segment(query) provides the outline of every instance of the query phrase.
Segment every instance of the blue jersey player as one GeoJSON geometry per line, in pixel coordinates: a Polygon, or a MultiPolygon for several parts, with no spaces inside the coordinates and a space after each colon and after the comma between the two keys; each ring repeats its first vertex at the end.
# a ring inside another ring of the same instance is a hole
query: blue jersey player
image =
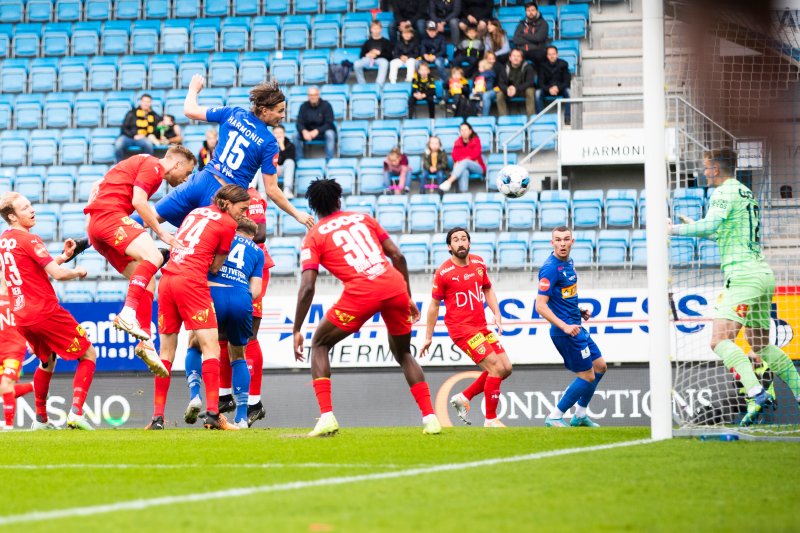
{"type": "Polygon", "coordinates": [[[160,219],[178,227],[189,212],[198,207],[209,205],[212,197],[221,186],[228,183],[237,184],[247,189],[258,171],[262,172],[266,195],[278,207],[310,229],[314,224],[314,219],[310,214],[299,211],[288,201],[278,185],[276,165],[279,151],[276,139],[266,126],[278,126],[285,116],[285,97],[276,84],[262,83],[250,91],[251,110],[235,107],[216,107],[210,108],[198,105],[198,96],[205,83],[204,76],[196,75],[191,80],[184,104],[184,113],[189,119],[219,123],[219,139],[210,162],[186,182],[156,203],[155,209],[160,219]]]}
{"type": "Polygon", "coordinates": [[[536,311],[551,324],[551,339],[564,361],[565,367],[577,375],[565,391],[561,399],[545,421],[546,427],[568,427],[562,416],[576,403],[575,413],[570,422],[570,426],[599,427],[587,416],[587,407],[607,368],[599,349],[581,324],[581,320],[589,320],[591,313],[578,307],[578,293],[577,276],[570,253],[574,240],[571,230],[563,225],[553,230],[551,241],[554,250],[539,270],[539,279],[536,311]]]}
{"type": "MultiPolygon", "coordinates": [[[[252,300],[261,295],[262,275],[264,260],[264,253],[253,240],[257,230],[256,223],[247,218],[241,218],[226,261],[216,274],[209,273],[208,282],[217,317],[220,342],[227,340],[227,350],[230,361],[231,383],[236,404],[235,425],[240,428],[248,428],[247,410],[250,375],[245,358],[245,348],[252,334],[253,316],[252,300]]],[[[199,350],[192,350],[193,340],[190,336],[186,362],[186,372],[190,395],[190,402],[185,414],[186,423],[194,423],[200,411],[201,358],[199,350]]]]}

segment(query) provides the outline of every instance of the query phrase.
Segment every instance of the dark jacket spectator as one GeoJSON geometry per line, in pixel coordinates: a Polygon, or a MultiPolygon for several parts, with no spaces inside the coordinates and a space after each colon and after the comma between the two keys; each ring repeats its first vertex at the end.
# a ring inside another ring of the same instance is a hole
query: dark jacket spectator
{"type": "Polygon", "coordinates": [[[420,56],[420,42],[415,36],[410,41],[406,41],[401,38],[397,40],[393,50],[393,58],[399,58],[402,56],[406,56],[410,58],[416,58],[420,56]]]}
{"type": "Polygon", "coordinates": [[[374,39],[370,37],[362,46],[360,52],[360,57],[365,57],[370,50],[376,49],[380,52],[376,59],[379,58],[390,60],[393,58],[392,51],[392,43],[387,39],[382,37],[378,39],[374,39]]]}
{"type": "Polygon", "coordinates": [[[476,19],[476,21],[482,21],[486,22],[491,19],[492,16],[493,2],[489,0],[462,0],[461,12],[460,16],[462,20],[466,21],[468,16],[470,15],[476,19]]]}
{"type": "Polygon", "coordinates": [[[510,63],[496,70],[499,74],[497,82],[498,86],[502,92],[506,92],[510,85],[515,87],[518,94],[524,93],[526,89],[534,87],[535,75],[535,69],[528,63],[524,61],[519,68],[514,68],[510,63]]]}
{"type": "Polygon", "coordinates": [[[546,20],[541,15],[535,7],[526,7],[526,14],[534,12],[534,16],[528,16],[520,21],[514,33],[512,41],[517,49],[522,50],[525,58],[534,61],[537,65],[544,60],[548,37],[549,28],[546,20]]]}
{"type": "MultiPolygon", "coordinates": [[[[399,30],[401,30],[401,23],[408,22],[415,31],[419,34],[423,34],[427,20],[428,0],[391,0],[391,10],[394,14],[394,18],[389,25],[389,34],[391,43],[395,43],[397,39],[399,30]]],[[[388,2],[384,0],[381,4],[381,10],[385,12],[389,10],[388,2]]]]}
{"type": "Polygon", "coordinates": [[[426,31],[422,36],[420,44],[420,56],[430,54],[434,55],[438,58],[446,58],[447,55],[446,42],[443,34],[437,33],[435,37],[432,38],[426,31]]]}
{"type": "Polygon", "coordinates": [[[413,76],[411,94],[409,98],[409,118],[414,118],[416,113],[416,106],[423,101],[427,103],[429,114],[429,118],[433,119],[435,115],[436,84],[430,75],[430,69],[427,63],[422,62],[418,64],[417,71],[413,76]]]}
{"type": "Polygon", "coordinates": [[[526,112],[529,116],[535,113],[535,90],[534,86],[535,72],[534,67],[524,60],[521,49],[513,49],[510,55],[508,63],[500,69],[497,83],[499,90],[496,99],[499,115],[508,115],[507,99],[514,98],[525,98],[526,112]]]}
{"type": "Polygon", "coordinates": [[[318,106],[312,106],[310,102],[306,101],[301,106],[297,118],[296,124],[298,133],[304,130],[318,130],[320,135],[323,135],[326,131],[334,129],[334,115],[332,107],[327,101],[320,99],[318,106]]]}
{"type": "Polygon", "coordinates": [[[287,160],[296,160],[296,151],[295,146],[288,138],[284,140],[284,149],[279,152],[278,161],[278,165],[284,165],[287,160]]]}
{"type": "Polygon", "coordinates": [[[142,135],[147,136],[155,133],[155,129],[157,124],[162,121],[162,117],[156,114],[152,109],[144,110],[138,107],[130,110],[125,117],[121,128],[122,134],[133,139],[137,135],[142,135]]]}
{"type": "Polygon", "coordinates": [[[429,20],[436,22],[439,27],[440,32],[444,31],[445,26],[449,26],[450,30],[451,42],[457,44],[459,36],[459,25],[461,13],[461,0],[429,0],[429,5],[428,14],[429,20]]]}
{"type": "Polygon", "coordinates": [[[557,59],[553,64],[548,61],[544,61],[539,67],[539,76],[538,83],[540,89],[547,89],[553,86],[557,86],[561,94],[570,88],[571,78],[567,62],[561,59],[557,59]]]}

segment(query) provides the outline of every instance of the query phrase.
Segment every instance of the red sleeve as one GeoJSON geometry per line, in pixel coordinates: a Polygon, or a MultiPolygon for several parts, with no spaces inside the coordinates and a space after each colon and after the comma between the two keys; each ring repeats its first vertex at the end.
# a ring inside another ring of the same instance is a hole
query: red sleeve
{"type": "Polygon", "coordinates": [[[31,241],[23,243],[27,254],[34,258],[37,264],[43,268],[54,260],[47,250],[45,245],[39,236],[32,235],[31,241]]]}
{"type": "Polygon", "coordinates": [[[134,181],[134,186],[142,189],[147,193],[148,198],[157,191],[161,184],[163,177],[163,170],[157,158],[148,156],[140,166],[134,181]]]}
{"type": "Polygon", "coordinates": [[[300,258],[302,271],[309,270],[319,270],[320,260],[320,253],[318,248],[318,244],[316,240],[316,233],[309,233],[304,239],[301,247],[300,258]]]}
{"type": "Polygon", "coordinates": [[[432,290],[432,298],[440,301],[444,300],[444,292],[445,290],[444,281],[438,269],[434,275],[432,290]]]}
{"type": "Polygon", "coordinates": [[[389,238],[389,234],[377,221],[377,220],[369,216],[365,217],[365,221],[370,229],[375,235],[377,238],[379,243],[381,243],[389,238]]]}
{"type": "Polygon", "coordinates": [[[231,246],[238,224],[228,215],[224,220],[221,228],[219,231],[219,241],[217,249],[215,253],[218,254],[229,254],[231,246]]]}
{"type": "Polygon", "coordinates": [[[492,283],[491,282],[488,274],[488,270],[484,268],[483,277],[483,283],[482,287],[483,289],[487,289],[492,287],[492,283]]]}

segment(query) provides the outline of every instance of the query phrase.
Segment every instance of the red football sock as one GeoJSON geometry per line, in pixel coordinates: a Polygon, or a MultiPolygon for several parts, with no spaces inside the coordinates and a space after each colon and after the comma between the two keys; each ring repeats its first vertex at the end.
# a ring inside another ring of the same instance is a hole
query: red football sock
{"type": "Polygon", "coordinates": [[[14,425],[14,419],[16,404],[16,398],[14,392],[10,392],[2,394],[3,402],[3,408],[6,426],[11,427],[14,425]]]}
{"type": "Polygon", "coordinates": [[[423,417],[434,413],[431,401],[430,392],[428,384],[424,382],[419,382],[410,387],[411,392],[422,413],[423,417]]]}
{"type": "Polygon", "coordinates": [[[153,305],[152,307],[154,296],[150,291],[145,290],[140,299],[137,307],[136,308],[136,317],[141,327],[146,333],[151,334],[152,313],[153,305]]]}
{"type": "Polygon", "coordinates": [[[168,372],[168,376],[164,378],[158,377],[154,377],[154,385],[155,389],[154,396],[154,406],[153,417],[160,416],[164,417],[165,405],[167,400],[168,392],[170,385],[171,379],[170,375],[172,363],[169,360],[161,359],[168,372]]]}
{"type": "Polygon", "coordinates": [[[232,373],[228,349],[228,341],[226,340],[219,341],[220,353],[220,357],[219,362],[220,366],[219,373],[219,388],[232,388],[232,373]]]}
{"type": "Polygon", "coordinates": [[[220,376],[220,359],[207,359],[202,361],[202,376],[206,391],[206,411],[215,414],[219,413],[219,409],[218,402],[219,398],[220,376]]]}
{"type": "Polygon", "coordinates": [[[79,415],[83,414],[83,406],[90,387],[92,382],[96,366],[94,361],[87,359],[81,359],[78,363],[73,382],[73,397],[72,408],[75,413],[79,415]]]}
{"type": "Polygon", "coordinates": [[[328,412],[332,412],[331,386],[331,382],[330,378],[318,378],[313,380],[313,385],[319,406],[321,415],[328,412]]]}
{"type": "Polygon", "coordinates": [[[44,371],[43,369],[37,367],[34,373],[33,379],[35,403],[35,410],[37,418],[40,422],[46,423],[48,420],[46,408],[49,389],[52,373],[44,371]]]}
{"type": "Polygon", "coordinates": [[[25,395],[33,391],[33,382],[29,382],[27,383],[19,383],[14,385],[14,391],[15,397],[20,397],[25,395]]]}
{"type": "Polygon", "coordinates": [[[251,378],[249,395],[261,395],[263,372],[263,355],[260,344],[256,338],[247,343],[245,354],[249,370],[250,370],[251,378]]]}
{"type": "Polygon", "coordinates": [[[145,260],[139,263],[135,268],[131,276],[125,302],[125,306],[130,307],[136,310],[138,308],[144,292],[147,292],[146,287],[159,268],[154,264],[145,260]]]}
{"type": "Polygon", "coordinates": [[[484,370],[476,380],[466,388],[462,393],[469,401],[476,396],[484,391],[485,384],[488,372],[484,370]]]}
{"type": "Polygon", "coordinates": [[[485,381],[484,394],[485,401],[486,419],[495,419],[497,416],[496,412],[500,394],[500,385],[504,378],[498,377],[488,376],[485,381]]]}

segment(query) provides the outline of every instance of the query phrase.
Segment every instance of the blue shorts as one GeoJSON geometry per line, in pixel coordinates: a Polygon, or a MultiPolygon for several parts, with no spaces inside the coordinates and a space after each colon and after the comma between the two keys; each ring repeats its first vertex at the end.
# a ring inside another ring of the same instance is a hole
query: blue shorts
{"type": "Polygon", "coordinates": [[[602,357],[600,350],[591,338],[586,330],[582,328],[581,332],[574,337],[565,335],[561,336],[551,336],[551,340],[564,360],[564,364],[566,368],[573,372],[582,372],[591,369],[593,361],[602,357]]]}
{"type": "Polygon", "coordinates": [[[245,290],[235,287],[221,287],[211,286],[210,290],[216,314],[219,331],[225,334],[229,343],[236,346],[246,346],[252,334],[252,316],[253,312],[252,299],[249,290],[245,290]]]}
{"type": "Polygon", "coordinates": [[[172,191],[156,203],[155,209],[159,216],[177,228],[181,225],[184,219],[194,208],[209,206],[214,195],[222,186],[215,176],[206,169],[191,176],[188,180],[172,191]]]}

